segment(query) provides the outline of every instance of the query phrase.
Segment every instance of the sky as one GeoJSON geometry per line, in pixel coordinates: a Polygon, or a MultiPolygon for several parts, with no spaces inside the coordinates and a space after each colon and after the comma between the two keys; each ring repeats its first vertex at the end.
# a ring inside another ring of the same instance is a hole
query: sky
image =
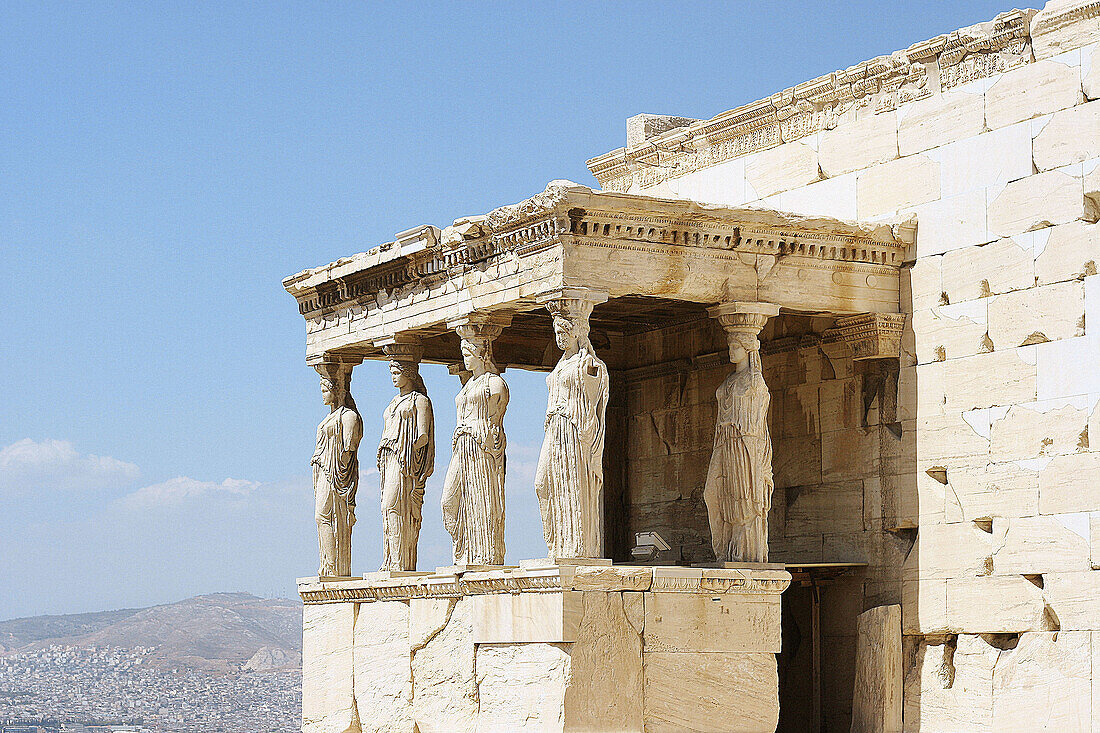
{"type": "MultiPolygon", "coordinates": [[[[0,272],[6,282],[0,346],[0,588],[0,618],[150,605],[219,590],[294,597],[294,579],[317,572],[309,467],[316,425],[324,416],[315,372],[304,364],[304,324],[281,278],[394,239],[393,234],[423,223],[441,225],[537,194],[553,178],[597,186],[584,161],[625,144],[625,118],[642,112],[706,118],[818,76],[994,16],[1012,5],[978,0],[912,3],[853,2],[243,3],[7,2],[0,7],[0,272]]],[[[507,562],[546,555],[532,482],[546,402],[543,375],[508,370],[507,562]]],[[[383,409],[393,393],[384,364],[369,362],[356,369],[352,387],[365,424],[354,572],[375,570],[381,558],[375,453],[383,409]]],[[[424,367],[437,418],[438,465],[428,487],[420,546],[421,569],[449,564],[450,539],[443,528],[438,502],[453,429],[457,380],[439,367],[424,367]]]]}

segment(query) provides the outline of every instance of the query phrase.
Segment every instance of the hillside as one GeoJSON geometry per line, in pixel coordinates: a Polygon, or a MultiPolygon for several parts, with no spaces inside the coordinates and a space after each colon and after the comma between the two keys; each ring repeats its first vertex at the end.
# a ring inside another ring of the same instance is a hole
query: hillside
{"type": "Polygon", "coordinates": [[[245,666],[260,671],[301,665],[301,606],[299,602],[285,599],[264,599],[241,593],[217,593],[148,608],[16,619],[0,623],[0,655],[32,651],[58,645],[85,648],[101,647],[152,648],[146,662],[163,669],[200,669],[215,672],[233,671],[245,666]]]}

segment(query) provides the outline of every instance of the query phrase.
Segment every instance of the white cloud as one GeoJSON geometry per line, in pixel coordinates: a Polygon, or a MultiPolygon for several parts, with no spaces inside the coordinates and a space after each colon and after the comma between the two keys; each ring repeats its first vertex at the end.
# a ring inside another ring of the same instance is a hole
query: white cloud
{"type": "Polygon", "coordinates": [[[120,487],[131,483],[139,477],[140,471],[136,465],[110,457],[79,453],[68,441],[49,439],[37,442],[27,437],[0,449],[0,492],[37,492],[45,490],[89,490],[120,487]]]}
{"type": "Polygon", "coordinates": [[[221,482],[201,481],[185,476],[181,476],[156,484],[143,487],[123,498],[123,504],[129,508],[174,507],[193,499],[244,498],[262,484],[258,482],[229,478],[221,482]]]}

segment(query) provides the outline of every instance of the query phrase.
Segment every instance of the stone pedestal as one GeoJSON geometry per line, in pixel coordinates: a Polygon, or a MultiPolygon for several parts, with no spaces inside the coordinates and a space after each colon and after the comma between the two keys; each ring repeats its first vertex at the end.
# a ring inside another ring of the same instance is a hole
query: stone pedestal
{"type": "Polygon", "coordinates": [[[645,730],[774,731],[778,720],[778,688],[775,655],[780,649],[780,596],[791,576],[779,569],[556,565],[327,582],[311,578],[299,580],[299,592],[306,605],[303,722],[305,733],[355,733],[361,731],[640,731],[645,730]]]}

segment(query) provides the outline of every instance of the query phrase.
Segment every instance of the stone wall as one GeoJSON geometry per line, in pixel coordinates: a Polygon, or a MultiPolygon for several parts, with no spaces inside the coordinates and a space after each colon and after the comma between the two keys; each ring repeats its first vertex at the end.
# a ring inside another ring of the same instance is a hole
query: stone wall
{"type": "MultiPolygon", "coordinates": [[[[651,173],[618,171],[607,185],[637,193],[865,220],[917,215],[917,240],[904,274],[900,307],[908,316],[894,404],[890,405],[891,376],[854,363],[827,343],[773,345],[784,337],[821,334],[813,324],[780,321],[764,339],[774,343],[764,360],[773,401],[777,493],[771,518],[774,559],[866,561],[868,570],[825,590],[822,607],[826,717],[841,730],[851,698],[857,614],[872,607],[900,602],[905,646],[905,730],[1087,730],[1100,724],[1100,709],[1093,711],[1092,659],[1100,649],[1100,481],[1100,274],[1100,11],[1083,3],[1059,2],[1039,13],[978,26],[908,50],[906,78],[925,79],[905,94],[873,93],[866,104],[797,102],[804,85],[788,92],[814,125],[784,125],[784,101],[768,101],[777,117],[775,136],[759,133],[741,147],[720,145],[651,173]],[[912,70],[930,44],[939,50],[912,70]],[[1014,34],[1011,44],[995,40],[1007,28],[1014,34]]],[[[715,365],[671,374],[638,375],[630,386],[630,501],[637,528],[666,527],[687,560],[706,554],[705,510],[700,497],[713,421],[712,394],[724,371],[715,365]]],[[[661,134],[693,136],[693,126],[661,134]]]]}

